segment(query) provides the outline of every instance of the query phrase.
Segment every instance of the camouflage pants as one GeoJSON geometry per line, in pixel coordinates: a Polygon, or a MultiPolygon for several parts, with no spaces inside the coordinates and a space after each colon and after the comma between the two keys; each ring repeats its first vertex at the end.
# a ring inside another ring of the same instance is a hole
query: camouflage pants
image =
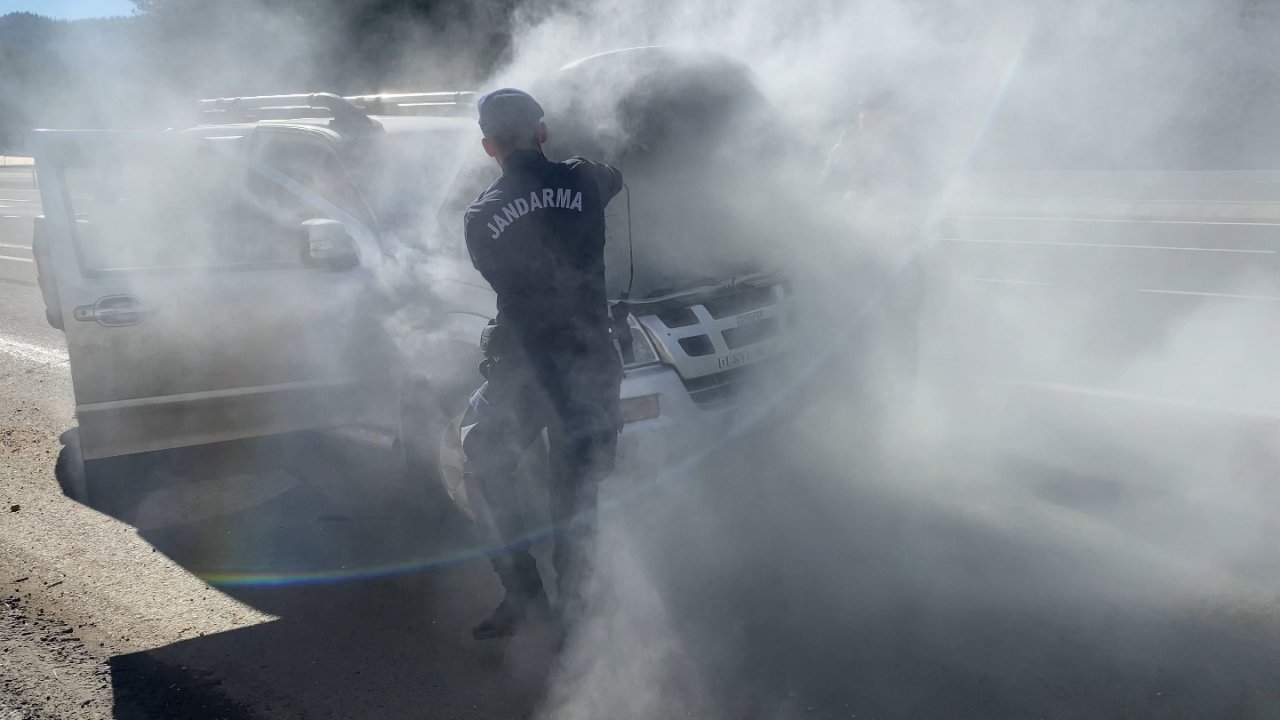
{"type": "Polygon", "coordinates": [[[529,509],[523,506],[521,483],[531,482],[530,475],[520,475],[521,462],[532,444],[547,433],[548,505],[554,541],[553,560],[562,602],[577,599],[587,576],[599,483],[613,470],[619,424],[618,403],[621,368],[611,348],[608,353],[497,359],[490,364],[486,382],[473,394],[462,424],[462,443],[467,462],[469,494],[482,501],[474,504],[478,521],[499,550],[492,555],[493,564],[507,592],[522,596],[536,595],[543,585],[530,549],[529,509]]]}

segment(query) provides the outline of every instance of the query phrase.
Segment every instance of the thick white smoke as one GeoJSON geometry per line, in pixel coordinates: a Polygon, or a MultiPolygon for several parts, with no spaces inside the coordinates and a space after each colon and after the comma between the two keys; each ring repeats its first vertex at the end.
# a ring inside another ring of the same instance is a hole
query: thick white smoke
{"type": "MultiPolygon", "coordinates": [[[[932,279],[922,331],[924,388],[916,397],[875,391],[898,386],[872,349],[838,341],[863,325],[884,312],[877,286],[894,283],[914,233],[938,239],[950,187],[967,170],[1069,168],[1147,170],[1196,167],[1225,108],[1208,106],[1195,93],[1220,82],[1242,60],[1232,47],[1250,32],[1235,9],[1201,2],[1172,6],[1091,4],[1036,9],[993,3],[825,2],[791,5],[763,2],[604,4],[529,7],[515,37],[514,61],[492,84],[529,84],[576,57],[621,47],[655,45],[719,52],[745,61],[787,122],[787,132],[824,152],[854,125],[862,103],[887,90],[912,120],[905,141],[937,180],[928,196],[905,203],[883,184],[836,204],[818,191],[822,167],[796,155],[723,182],[724,193],[742,185],[767,186],[787,212],[829,213],[828,234],[794,232],[805,223],[784,221],[733,237],[745,252],[759,242],[783,247],[824,332],[801,341],[807,351],[837,354],[817,381],[825,391],[797,428],[766,430],[671,480],[660,499],[631,502],[604,519],[595,602],[553,678],[544,717],[800,717],[814,709],[906,716],[934,713],[944,705],[905,699],[918,690],[945,704],[946,683],[976,683],[1011,708],[1026,709],[1038,675],[1056,668],[1087,684],[1089,657],[1145,686],[1158,671],[1147,650],[1178,643],[1132,618],[1167,617],[1173,626],[1206,592],[1239,592],[1247,599],[1272,588],[1233,568],[1255,566],[1269,517],[1250,508],[1274,495],[1262,481],[1277,465],[1275,445],[1255,440],[1258,421],[1274,419],[1274,373],[1261,359],[1276,328],[1273,308],[1208,301],[1147,313],[1141,292],[1099,293],[1095,289],[1130,282],[1140,259],[1092,266],[1089,289],[1066,293],[1039,285],[977,288],[948,265],[955,245],[922,245],[932,279]],[[1068,394],[1025,373],[1044,367],[1074,381],[1068,394]],[[1054,636],[1078,632],[1079,642],[1054,650],[1054,636]],[[716,603],[746,625],[721,626],[716,603]],[[1113,638],[1098,630],[1099,623],[1123,626],[1113,638]]],[[[1011,255],[982,260],[985,275],[1079,271],[1078,267],[1011,255]]],[[[1240,295],[1268,295],[1270,278],[1226,280],[1240,295]]],[[[1052,188],[1033,199],[1046,205],[1081,193],[1052,188]]],[[[956,707],[956,716],[989,717],[990,706],[956,707]]],[[[1195,673],[1191,659],[1170,673],[1195,673]]],[[[1062,707],[1089,707],[1072,697],[1062,707]]]]}
{"type": "MultiPolygon", "coordinates": [[[[1275,165],[1277,145],[1261,132],[1269,102],[1258,69],[1275,65],[1265,6],[1245,3],[1026,3],[815,0],[527,2],[517,12],[511,61],[484,84],[536,87],[567,62],[598,52],[653,44],[726,56],[745,63],[782,121],[728,177],[668,182],[664,193],[716,205],[739,220],[685,238],[649,232],[636,255],[696,242],[709,256],[764,255],[788,267],[800,316],[792,343],[804,372],[784,404],[749,431],[726,439],[703,463],[671,469],[659,484],[623,475],[609,481],[602,520],[590,608],[555,663],[541,713],[544,718],[1160,716],[1173,687],[1186,717],[1268,716],[1275,698],[1248,695],[1247,684],[1271,671],[1249,644],[1204,641],[1219,614],[1253,617],[1275,590],[1272,563],[1277,384],[1272,353],[1276,294],[1266,228],[1027,223],[1021,236],[995,235],[991,224],[949,221],[980,188],[998,186],[982,210],[1007,214],[1082,201],[1134,205],[1120,195],[1165,192],[1218,200],[1275,200],[1262,179],[1245,188],[1136,188],[1132,175],[1045,177],[1001,172],[1037,170],[1153,171],[1275,165]],[[901,121],[887,153],[863,155],[871,178],[857,193],[821,189],[828,151],[843,138],[856,146],[860,112],[887,95],[901,121]],[[1131,250],[1090,259],[1051,249],[1030,257],[1012,240],[1184,247],[1215,233],[1248,234],[1258,263],[1238,273],[1212,252],[1131,250]],[[918,332],[909,315],[885,311],[913,260],[926,268],[920,390],[911,392],[881,347],[918,332]],[[1178,295],[1159,283],[1177,273],[1212,278],[1205,295],[1178,295]],[[905,163],[930,179],[924,192],[903,188],[899,176],[905,163]]],[[[469,270],[442,263],[418,265],[408,252],[376,268],[387,296],[403,302],[383,323],[409,363],[429,373],[438,352],[440,291],[469,270]]],[[[228,40],[227,93],[253,68],[266,67],[263,91],[297,91],[322,40],[293,33],[294,18],[264,9],[242,20],[270,32],[277,44],[238,54],[228,40]]],[[[403,57],[397,90],[435,89],[468,73],[438,61],[437,47],[403,57]]],[[[458,228],[428,213],[422,242],[435,249],[460,242],[458,228]]],[[[701,219],[656,205],[655,217],[674,227],[701,219]]]]}

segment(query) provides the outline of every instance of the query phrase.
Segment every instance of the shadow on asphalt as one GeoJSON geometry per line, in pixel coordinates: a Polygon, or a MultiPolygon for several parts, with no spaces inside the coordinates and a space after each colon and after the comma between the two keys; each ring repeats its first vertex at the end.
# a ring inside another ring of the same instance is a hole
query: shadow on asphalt
{"type": "MultiPolygon", "coordinates": [[[[159,551],[232,598],[278,618],[265,623],[111,659],[118,717],[236,718],[264,712],[266,717],[520,718],[538,703],[552,659],[545,637],[479,644],[470,639],[469,628],[497,604],[501,592],[468,527],[453,514],[423,506],[418,493],[401,485],[403,474],[393,457],[341,445],[311,434],[160,453],[96,464],[91,470],[86,503],[131,525],[159,551]],[[256,699],[252,708],[237,704],[222,692],[224,684],[256,699]]],[[[84,492],[71,472],[75,437],[66,435],[57,474],[64,491],[84,492]]]]}
{"type": "Polygon", "coordinates": [[[278,588],[238,593],[239,598],[271,605],[283,614],[276,621],[176,643],[144,653],[112,658],[113,681],[118,705],[143,704],[154,717],[215,718],[234,708],[247,717],[513,718],[525,716],[540,698],[547,665],[545,654],[538,663],[535,649],[506,646],[479,647],[463,640],[474,613],[457,594],[457,583],[482,584],[465,572],[441,572],[426,576],[300,588],[278,588]],[[218,686],[232,685],[255,696],[254,713],[227,700],[218,686]],[[219,712],[201,712],[205,704],[219,712]]]}
{"type": "MultiPolygon", "coordinates": [[[[646,717],[857,718],[1274,718],[1280,710],[1280,627],[1273,602],[1216,582],[1231,576],[1175,577],[1142,561],[1141,549],[1190,554],[1199,532],[1210,538],[1229,517],[1191,505],[1176,514],[1182,547],[1137,525],[1157,493],[1076,475],[1047,464],[973,465],[962,455],[949,456],[941,478],[956,485],[921,483],[887,463],[861,459],[841,468],[813,458],[814,445],[796,437],[752,438],[730,447],[694,479],[636,495],[615,517],[613,542],[626,545],[628,582],[659,599],[661,613],[636,616],[630,598],[598,607],[596,644],[556,656],[533,640],[477,646],[466,630],[498,600],[499,590],[484,559],[458,557],[470,545],[465,533],[431,520],[385,483],[395,474],[377,460],[301,437],[215,448],[200,456],[155,458],[123,511],[147,541],[196,575],[220,581],[219,590],[279,619],[112,660],[120,717],[247,717],[250,710],[227,699],[220,684],[254,695],[256,711],[269,717],[526,718],[551,693],[581,717],[626,716],[632,700],[660,708],[646,717]],[[967,496],[988,487],[964,475],[978,471],[1010,473],[988,498],[967,496]],[[1040,524],[1024,511],[1086,527],[1040,524]],[[1120,546],[1099,542],[1088,527],[1113,534],[1120,546]],[[201,502],[170,494],[175,481],[201,502]]],[[[835,439],[850,458],[875,455],[855,440],[835,439]]]]}

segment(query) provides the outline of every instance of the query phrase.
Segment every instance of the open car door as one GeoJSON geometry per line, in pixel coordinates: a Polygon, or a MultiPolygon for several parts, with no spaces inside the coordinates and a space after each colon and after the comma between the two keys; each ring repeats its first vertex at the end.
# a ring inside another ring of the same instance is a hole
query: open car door
{"type": "Polygon", "coordinates": [[[248,164],[248,137],[48,131],[36,133],[37,169],[46,218],[44,231],[69,351],[83,458],[92,459],[358,422],[371,406],[386,400],[391,380],[371,280],[380,256],[373,234],[302,187],[279,183],[248,164]]]}

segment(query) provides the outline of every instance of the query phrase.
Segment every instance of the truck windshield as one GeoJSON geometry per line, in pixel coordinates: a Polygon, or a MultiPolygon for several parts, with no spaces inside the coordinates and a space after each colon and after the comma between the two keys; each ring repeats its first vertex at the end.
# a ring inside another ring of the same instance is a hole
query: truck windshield
{"type": "Polygon", "coordinates": [[[459,170],[467,149],[479,149],[473,133],[461,128],[447,128],[421,132],[398,132],[377,136],[344,148],[344,161],[375,216],[382,232],[395,234],[401,241],[416,245],[426,245],[436,229],[434,223],[445,196],[459,170]]]}

